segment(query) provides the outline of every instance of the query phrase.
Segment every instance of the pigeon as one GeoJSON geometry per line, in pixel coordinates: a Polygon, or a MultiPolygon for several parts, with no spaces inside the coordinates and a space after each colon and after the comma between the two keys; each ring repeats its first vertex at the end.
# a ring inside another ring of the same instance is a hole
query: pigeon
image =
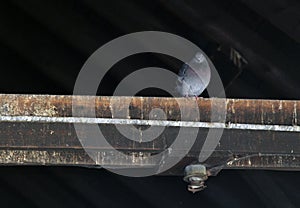
{"type": "Polygon", "coordinates": [[[178,77],[176,84],[176,90],[179,94],[180,96],[187,97],[193,97],[193,96],[197,97],[205,90],[208,85],[210,81],[211,75],[211,71],[208,62],[205,57],[201,52],[197,52],[193,59],[187,63],[184,63],[182,67],[179,72],[178,77]]]}

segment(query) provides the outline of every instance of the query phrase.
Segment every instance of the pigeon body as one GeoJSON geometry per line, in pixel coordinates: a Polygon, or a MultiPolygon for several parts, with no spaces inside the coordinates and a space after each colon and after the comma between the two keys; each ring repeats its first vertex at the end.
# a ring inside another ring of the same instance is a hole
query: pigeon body
{"type": "Polygon", "coordinates": [[[176,89],[180,96],[189,97],[195,96],[197,97],[198,96],[205,90],[209,83],[211,75],[211,71],[208,62],[205,57],[202,53],[198,52],[195,56],[190,62],[183,64],[183,65],[179,72],[178,76],[176,89]]]}

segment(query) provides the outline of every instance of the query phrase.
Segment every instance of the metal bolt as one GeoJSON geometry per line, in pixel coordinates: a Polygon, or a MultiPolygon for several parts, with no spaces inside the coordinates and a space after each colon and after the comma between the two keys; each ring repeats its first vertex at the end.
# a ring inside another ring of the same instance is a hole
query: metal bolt
{"type": "Polygon", "coordinates": [[[208,177],[207,173],[206,168],[204,165],[198,164],[192,164],[194,165],[190,165],[186,166],[184,173],[184,180],[189,183],[188,187],[188,191],[190,191],[194,193],[202,190],[206,188],[205,183],[208,177]]]}

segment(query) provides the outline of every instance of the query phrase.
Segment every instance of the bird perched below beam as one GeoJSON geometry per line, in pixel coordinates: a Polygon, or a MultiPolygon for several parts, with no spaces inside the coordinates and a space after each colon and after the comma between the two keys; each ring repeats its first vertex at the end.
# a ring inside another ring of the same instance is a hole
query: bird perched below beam
{"type": "Polygon", "coordinates": [[[209,66],[208,62],[204,55],[200,52],[197,52],[193,59],[187,63],[183,64],[183,65],[179,72],[177,81],[176,85],[176,90],[179,94],[181,96],[186,97],[190,97],[194,96],[198,97],[206,88],[208,85],[210,81],[211,75],[211,70],[209,66]]]}

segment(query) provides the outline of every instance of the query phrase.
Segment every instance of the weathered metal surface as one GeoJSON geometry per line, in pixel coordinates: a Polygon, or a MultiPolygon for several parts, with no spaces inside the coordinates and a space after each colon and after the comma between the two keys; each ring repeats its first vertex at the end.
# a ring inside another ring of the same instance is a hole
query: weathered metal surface
{"type": "MultiPolygon", "coordinates": [[[[226,99],[227,117],[227,123],[263,124],[274,125],[293,125],[297,126],[300,118],[299,112],[300,110],[300,101],[278,100],[258,100],[236,99],[226,99]]],[[[61,117],[72,117],[72,100],[73,96],[49,95],[6,95],[2,94],[0,97],[0,111],[1,115],[18,116],[38,116],[61,117]]],[[[115,108],[119,106],[119,111],[123,110],[123,105],[113,105],[113,103],[130,103],[129,110],[131,119],[148,119],[149,113],[152,109],[157,108],[162,109],[167,115],[168,119],[173,120],[180,120],[180,110],[175,98],[140,97],[113,97],[106,97],[76,96],[76,104],[84,110],[90,103],[85,101],[89,98],[95,99],[96,112],[96,116],[100,118],[111,118],[111,110],[112,104],[115,108]]],[[[194,102],[198,102],[201,120],[210,122],[211,114],[211,107],[212,99],[199,98],[194,102]]],[[[176,98],[180,100],[195,98],[176,98]]]]}
{"type": "MultiPolygon", "coordinates": [[[[110,165],[119,167],[126,166],[124,157],[110,151],[105,147],[92,147],[97,153],[97,161],[91,160],[81,146],[74,128],[73,123],[83,123],[87,126],[91,123],[98,123],[105,137],[114,148],[125,153],[126,157],[130,157],[136,166],[153,166],[151,159],[147,160],[149,156],[160,152],[171,145],[177,135],[179,128],[199,128],[198,136],[194,146],[182,162],[168,172],[170,174],[177,174],[182,173],[182,166],[196,161],[206,137],[209,128],[225,128],[224,133],[216,149],[206,163],[210,166],[223,165],[223,168],[255,168],[300,170],[300,101],[272,100],[254,100],[226,99],[226,123],[211,122],[211,111],[212,99],[178,98],[182,103],[186,99],[193,99],[199,105],[200,119],[196,121],[191,120],[181,121],[179,106],[175,98],[137,97],[100,97],[76,96],[76,108],[82,110],[80,119],[72,117],[72,102],[73,96],[45,95],[0,95],[0,163],[8,165],[24,164],[29,165],[74,165],[93,166],[110,165]],[[139,142],[125,138],[116,128],[114,124],[122,125],[133,124],[138,128],[143,129],[150,125],[166,126],[164,132],[152,141],[144,143],[142,135],[139,142]],[[149,119],[149,114],[153,108],[162,109],[166,114],[167,120],[159,121],[149,119]],[[97,118],[89,118],[89,103],[86,99],[95,99],[95,110],[97,118]],[[126,110],[127,116],[123,118],[113,116],[113,112],[126,110]],[[124,109],[123,103],[130,102],[129,109],[124,109]]],[[[177,153],[181,155],[182,149],[176,149],[177,153]]],[[[189,138],[188,132],[185,138],[189,138]]]]}

